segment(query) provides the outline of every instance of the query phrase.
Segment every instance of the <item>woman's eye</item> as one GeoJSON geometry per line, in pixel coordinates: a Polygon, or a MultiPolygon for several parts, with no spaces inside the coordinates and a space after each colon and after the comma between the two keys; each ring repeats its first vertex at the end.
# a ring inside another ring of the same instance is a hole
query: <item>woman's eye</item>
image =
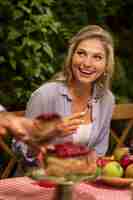
{"type": "Polygon", "coordinates": [[[81,51],[77,51],[77,54],[81,56],[85,56],[85,52],[81,51]]]}
{"type": "Polygon", "coordinates": [[[94,55],[94,58],[98,61],[102,60],[103,58],[103,56],[99,55],[94,55]]]}

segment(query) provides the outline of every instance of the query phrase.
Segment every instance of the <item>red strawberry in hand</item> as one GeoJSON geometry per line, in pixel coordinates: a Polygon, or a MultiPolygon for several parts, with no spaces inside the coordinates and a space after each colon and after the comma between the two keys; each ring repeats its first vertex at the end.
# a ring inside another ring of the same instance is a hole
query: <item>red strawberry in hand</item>
{"type": "Polygon", "coordinates": [[[34,120],[34,124],[36,127],[35,131],[31,133],[33,134],[32,135],[31,142],[37,143],[41,143],[41,144],[57,135],[58,134],[57,125],[59,122],[60,124],[61,118],[58,114],[54,113],[45,113],[40,115],[35,119],[34,120]]]}
{"type": "Polygon", "coordinates": [[[43,113],[36,118],[36,119],[45,121],[49,120],[60,119],[60,118],[59,114],[55,113],[43,113]]]}

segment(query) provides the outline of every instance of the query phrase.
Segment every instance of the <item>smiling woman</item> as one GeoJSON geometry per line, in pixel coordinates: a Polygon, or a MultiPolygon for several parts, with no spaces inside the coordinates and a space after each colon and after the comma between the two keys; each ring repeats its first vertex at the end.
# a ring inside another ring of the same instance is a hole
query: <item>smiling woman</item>
{"type": "Polygon", "coordinates": [[[58,134],[49,141],[52,143],[62,143],[68,141],[76,143],[81,143],[95,149],[98,155],[103,155],[106,153],[108,146],[110,124],[114,102],[114,97],[109,88],[110,80],[112,76],[114,63],[114,52],[112,38],[109,32],[96,25],[90,25],[80,30],[71,40],[69,45],[68,54],[66,58],[63,71],[58,74],[49,82],[44,84],[33,93],[27,105],[26,114],[27,117],[34,118],[43,113],[57,113],[63,118],[58,125],[58,134]],[[86,125],[83,132],[83,125],[86,125]]]}

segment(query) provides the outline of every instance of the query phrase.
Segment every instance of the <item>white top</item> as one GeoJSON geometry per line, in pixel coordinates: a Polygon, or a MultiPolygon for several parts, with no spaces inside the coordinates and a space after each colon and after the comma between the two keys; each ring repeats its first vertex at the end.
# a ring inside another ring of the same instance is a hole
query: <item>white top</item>
{"type": "Polygon", "coordinates": [[[91,134],[92,128],[92,123],[88,123],[90,124],[83,124],[78,127],[80,128],[78,128],[76,133],[74,134],[73,135],[73,141],[74,143],[87,144],[89,140],[91,134]]]}
{"type": "Polygon", "coordinates": [[[5,111],[7,110],[0,104],[0,112],[5,111]]]}

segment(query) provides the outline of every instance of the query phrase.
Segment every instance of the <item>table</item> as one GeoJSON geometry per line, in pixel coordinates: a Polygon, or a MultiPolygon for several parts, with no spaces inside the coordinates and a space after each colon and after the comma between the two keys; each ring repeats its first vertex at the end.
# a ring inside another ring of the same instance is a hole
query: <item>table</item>
{"type": "MultiPolygon", "coordinates": [[[[57,191],[55,187],[49,188],[47,188],[41,187],[35,184],[35,181],[27,177],[18,177],[16,178],[1,179],[0,182],[0,200],[34,200],[32,199],[39,200],[55,200],[57,195],[57,191]]],[[[132,199],[132,195],[130,190],[126,189],[118,189],[107,186],[97,186],[96,184],[88,183],[81,183],[73,186],[72,193],[72,200],[123,200],[130,200],[132,199]]]]}

